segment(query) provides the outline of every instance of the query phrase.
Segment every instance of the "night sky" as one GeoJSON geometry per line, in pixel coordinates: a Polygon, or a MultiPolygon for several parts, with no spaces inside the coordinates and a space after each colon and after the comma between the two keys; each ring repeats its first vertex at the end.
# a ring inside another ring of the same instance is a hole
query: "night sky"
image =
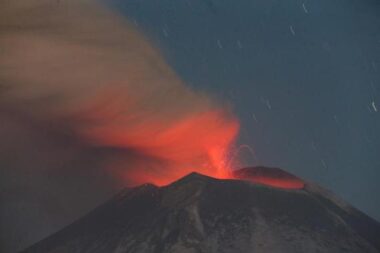
{"type": "Polygon", "coordinates": [[[209,139],[218,142],[217,134],[232,137],[235,129],[234,118],[224,115],[219,122],[220,111],[231,113],[241,122],[237,141],[239,166],[264,166],[279,167],[307,180],[320,184],[375,219],[380,220],[380,107],[380,2],[376,0],[297,1],[269,0],[116,0],[104,1],[114,12],[98,12],[92,1],[13,0],[0,2],[14,7],[0,11],[0,53],[0,251],[10,253],[23,248],[58,230],[88,212],[130,183],[131,175],[173,176],[173,168],[190,157],[172,150],[187,150],[187,142],[195,139],[192,151],[202,162],[203,144],[197,140],[209,139]],[[158,143],[158,153],[146,153],[157,133],[156,125],[161,132],[173,130],[186,117],[192,119],[190,126],[196,128],[192,133],[174,135],[173,142],[158,143]],[[197,118],[198,112],[214,113],[215,121],[209,117],[197,118]],[[124,146],[118,140],[125,135],[129,138],[124,146]],[[144,138],[133,139],[135,131],[144,138]],[[110,135],[115,138],[98,138],[110,135]]]}
{"type": "Polygon", "coordinates": [[[241,122],[239,145],[248,144],[255,152],[256,158],[245,148],[241,153],[248,165],[261,165],[282,167],[306,179],[317,182],[336,193],[366,213],[380,220],[380,200],[377,196],[380,188],[380,2],[375,0],[317,1],[248,0],[230,1],[199,0],[177,1],[167,0],[153,1],[115,1],[115,8],[128,17],[164,52],[168,62],[189,85],[230,102],[241,122]]]}

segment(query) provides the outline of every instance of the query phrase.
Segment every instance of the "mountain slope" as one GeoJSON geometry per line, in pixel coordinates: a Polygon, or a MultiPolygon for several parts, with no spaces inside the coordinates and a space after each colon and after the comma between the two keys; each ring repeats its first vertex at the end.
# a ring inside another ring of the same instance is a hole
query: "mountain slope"
{"type": "Polygon", "coordinates": [[[196,252],[266,252],[379,252],[379,246],[373,238],[380,227],[378,223],[327,193],[323,189],[308,183],[301,189],[289,189],[277,188],[241,180],[220,180],[193,173],[165,187],[159,187],[148,184],[123,191],[106,203],[59,232],[27,249],[24,253],[39,252],[37,253],[90,252],[96,253],[173,252],[189,253],[196,252]],[[373,228],[367,231],[363,227],[373,228]]]}

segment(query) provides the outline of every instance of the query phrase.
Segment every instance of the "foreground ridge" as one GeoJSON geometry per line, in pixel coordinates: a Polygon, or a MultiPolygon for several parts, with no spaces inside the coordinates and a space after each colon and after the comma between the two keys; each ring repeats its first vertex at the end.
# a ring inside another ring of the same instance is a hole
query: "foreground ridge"
{"type": "MultiPolygon", "coordinates": [[[[147,184],[120,192],[113,198],[84,217],[51,236],[23,251],[25,253],[91,252],[104,253],[170,252],[174,253],[253,252],[271,253],[322,252],[379,252],[380,246],[376,239],[380,233],[380,224],[315,184],[304,182],[302,188],[286,189],[245,180],[220,180],[196,173],[192,173],[164,187],[147,184]]],[[[242,168],[242,174],[265,170],[265,167],[242,168]]]]}

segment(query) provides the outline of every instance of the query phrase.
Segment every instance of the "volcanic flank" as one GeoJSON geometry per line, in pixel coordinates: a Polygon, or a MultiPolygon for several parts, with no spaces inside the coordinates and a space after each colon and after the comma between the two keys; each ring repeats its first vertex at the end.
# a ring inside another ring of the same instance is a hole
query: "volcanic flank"
{"type": "Polygon", "coordinates": [[[237,179],[248,180],[255,183],[267,185],[274,187],[280,188],[291,189],[302,189],[305,185],[303,180],[289,173],[278,168],[258,167],[251,168],[245,168],[238,170],[233,173],[233,177],[237,179]]]}
{"type": "Polygon", "coordinates": [[[244,180],[216,179],[196,173],[192,173],[169,185],[161,187],[150,184],[145,184],[135,188],[123,190],[113,198],[84,217],[55,234],[25,250],[24,253],[81,252],[117,253],[124,252],[178,252],[182,253],[193,252],[266,252],[379,252],[380,244],[377,238],[380,233],[380,224],[370,218],[316,185],[307,183],[279,169],[258,167],[243,169],[234,173],[244,180]],[[279,187],[279,182],[288,182],[286,187],[279,187]],[[273,180],[277,182],[274,187],[270,185],[273,180]],[[245,179],[242,175],[249,175],[245,179]],[[262,182],[270,182],[269,185],[262,182]]]}

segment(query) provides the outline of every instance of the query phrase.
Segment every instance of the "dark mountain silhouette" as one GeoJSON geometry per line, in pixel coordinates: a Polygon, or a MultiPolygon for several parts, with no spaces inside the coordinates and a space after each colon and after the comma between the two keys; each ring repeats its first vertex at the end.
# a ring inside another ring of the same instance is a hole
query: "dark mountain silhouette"
{"type": "Polygon", "coordinates": [[[150,184],[124,190],[110,200],[87,215],[57,233],[26,249],[24,253],[80,253],[89,252],[96,253],[173,252],[188,253],[203,252],[207,253],[240,252],[292,252],[380,252],[380,244],[378,238],[380,234],[380,224],[315,184],[305,182],[300,189],[266,185],[251,181],[252,177],[284,179],[299,182],[304,181],[279,169],[257,167],[243,169],[235,173],[242,179],[219,180],[195,173],[190,174],[167,186],[160,187],[150,184]]]}

